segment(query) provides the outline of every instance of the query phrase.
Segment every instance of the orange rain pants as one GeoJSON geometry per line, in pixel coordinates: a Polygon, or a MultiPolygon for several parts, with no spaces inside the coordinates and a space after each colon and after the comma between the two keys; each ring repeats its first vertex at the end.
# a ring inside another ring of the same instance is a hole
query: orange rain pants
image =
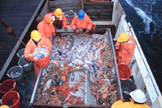
{"type": "Polygon", "coordinates": [[[78,16],[75,16],[70,25],[72,29],[72,30],[77,29],[89,29],[89,30],[97,28],[96,27],[95,23],[94,25],[93,23],[88,15],[85,15],[84,19],[80,20],[79,21],[78,16]]]}
{"type": "Polygon", "coordinates": [[[29,60],[33,61],[35,73],[35,82],[36,80],[40,70],[40,69],[41,68],[36,65],[34,57],[30,56],[29,55],[33,53],[36,47],[37,49],[38,46],[43,47],[47,47],[47,48],[50,54],[51,48],[52,50],[52,45],[49,39],[45,38],[41,38],[40,42],[36,45],[35,44],[32,39],[29,40],[25,48],[24,55],[24,57],[28,60],[29,60]]]}
{"type": "Polygon", "coordinates": [[[53,24],[48,23],[54,19],[52,19],[52,15],[53,14],[49,13],[44,16],[44,20],[40,22],[37,26],[37,28],[43,38],[48,38],[50,40],[53,33],[53,36],[55,36],[55,29],[53,25],[53,24]]]}
{"type": "Polygon", "coordinates": [[[120,100],[116,101],[111,107],[112,108],[151,108],[151,107],[145,104],[135,104],[133,100],[132,101],[132,98],[130,102],[123,102],[120,100]]]}
{"type": "Polygon", "coordinates": [[[125,42],[121,42],[121,43],[117,41],[115,49],[117,60],[118,64],[125,63],[127,65],[128,65],[130,61],[134,54],[134,50],[136,45],[135,40],[133,36],[132,37],[131,35],[129,40],[125,42]]]}

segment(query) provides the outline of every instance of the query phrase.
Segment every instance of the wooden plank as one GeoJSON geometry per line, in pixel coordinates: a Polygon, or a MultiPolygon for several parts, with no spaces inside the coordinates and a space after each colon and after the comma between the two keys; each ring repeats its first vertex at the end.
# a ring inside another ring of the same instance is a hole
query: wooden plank
{"type": "Polygon", "coordinates": [[[106,13],[100,12],[96,12],[90,13],[92,12],[87,12],[87,15],[92,16],[112,16],[112,13],[106,13]]]}
{"type": "Polygon", "coordinates": [[[89,15],[92,20],[97,21],[112,21],[112,15],[89,15]]]}
{"type": "Polygon", "coordinates": [[[96,18],[98,19],[94,18],[96,19],[90,18],[94,21],[112,21],[112,19],[108,18],[109,19],[104,19],[96,18]]]}
{"type": "Polygon", "coordinates": [[[114,8],[109,8],[111,9],[84,9],[85,11],[89,13],[98,12],[103,12],[112,13],[113,9],[114,8]]]}
{"type": "Polygon", "coordinates": [[[109,9],[113,8],[113,4],[112,6],[106,5],[84,5],[84,9],[109,9]]]}
{"type": "Polygon", "coordinates": [[[106,2],[86,2],[84,3],[85,7],[87,5],[106,5],[110,6],[113,5],[113,2],[108,2],[110,1],[106,2]]]}
{"type": "Polygon", "coordinates": [[[71,4],[66,4],[66,6],[61,4],[62,5],[51,5],[50,8],[57,8],[60,7],[58,8],[66,7],[70,7],[81,8],[79,4],[73,4],[69,3],[71,4]]]}
{"type": "Polygon", "coordinates": [[[82,9],[82,4],[81,0],[61,0],[63,1],[60,0],[58,1],[49,1],[49,11],[51,12],[55,10],[56,8],[60,8],[64,11],[73,10],[75,12],[76,12],[81,9],[82,9]]]}
{"type": "Polygon", "coordinates": [[[60,0],[58,1],[49,1],[49,5],[55,5],[53,6],[58,5],[62,5],[66,6],[68,4],[80,4],[80,0],[60,0]]]}
{"type": "Polygon", "coordinates": [[[104,21],[112,20],[112,17],[108,17],[98,16],[90,16],[91,19],[96,21],[100,21],[101,19],[101,21],[106,20],[104,21]]]}
{"type": "MultiPolygon", "coordinates": [[[[78,12],[80,9],[72,7],[64,7],[62,8],[61,8],[63,12],[66,11],[73,10],[74,12],[78,12]]],[[[52,8],[48,11],[52,12],[57,8],[52,8]]]]}
{"type": "Polygon", "coordinates": [[[81,8],[81,0],[61,0],[57,1],[49,1],[49,8],[54,7],[61,7],[59,8],[64,7],[72,7],[81,8]]]}
{"type": "Polygon", "coordinates": [[[110,21],[94,21],[92,22],[96,25],[112,25],[112,22],[110,21]]]}
{"type": "MultiPolygon", "coordinates": [[[[96,18],[97,17],[98,18],[105,19],[109,18],[112,19],[112,15],[111,14],[109,15],[89,15],[90,18],[96,18]]],[[[87,15],[88,15],[88,14],[87,13],[87,15]]]]}
{"type": "Polygon", "coordinates": [[[112,20],[112,17],[110,15],[109,17],[105,16],[106,17],[102,16],[90,16],[90,17],[92,20],[95,19],[98,21],[103,19],[103,20],[107,21],[108,20],[112,20]]]}

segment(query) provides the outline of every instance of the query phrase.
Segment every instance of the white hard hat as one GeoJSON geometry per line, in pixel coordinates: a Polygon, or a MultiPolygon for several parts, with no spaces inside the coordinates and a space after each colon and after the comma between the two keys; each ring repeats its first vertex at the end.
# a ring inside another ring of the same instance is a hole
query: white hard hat
{"type": "Polygon", "coordinates": [[[130,93],[131,98],[136,102],[141,103],[145,103],[146,101],[146,97],[143,91],[139,89],[135,90],[131,92],[130,93]]]}

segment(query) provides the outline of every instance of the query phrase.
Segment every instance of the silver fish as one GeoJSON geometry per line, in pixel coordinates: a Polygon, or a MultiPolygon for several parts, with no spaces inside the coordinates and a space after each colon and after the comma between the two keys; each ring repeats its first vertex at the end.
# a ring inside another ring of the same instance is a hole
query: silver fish
{"type": "Polygon", "coordinates": [[[43,89],[43,93],[44,92],[48,89],[50,88],[52,81],[52,79],[49,79],[46,83],[43,89]]]}

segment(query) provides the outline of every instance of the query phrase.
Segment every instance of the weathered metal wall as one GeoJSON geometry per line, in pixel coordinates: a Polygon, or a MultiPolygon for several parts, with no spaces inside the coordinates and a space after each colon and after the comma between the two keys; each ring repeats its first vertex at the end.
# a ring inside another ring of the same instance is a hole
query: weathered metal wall
{"type": "Polygon", "coordinates": [[[111,21],[112,19],[113,2],[105,1],[107,2],[84,2],[84,9],[85,11],[90,17],[93,21],[111,21]]]}
{"type": "Polygon", "coordinates": [[[82,0],[50,0],[48,1],[49,7],[49,11],[52,12],[57,8],[61,8],[63,11],[67,11],[72,10],[75,12],[78,12],[78,10],[82,9],[82,0]]]}

